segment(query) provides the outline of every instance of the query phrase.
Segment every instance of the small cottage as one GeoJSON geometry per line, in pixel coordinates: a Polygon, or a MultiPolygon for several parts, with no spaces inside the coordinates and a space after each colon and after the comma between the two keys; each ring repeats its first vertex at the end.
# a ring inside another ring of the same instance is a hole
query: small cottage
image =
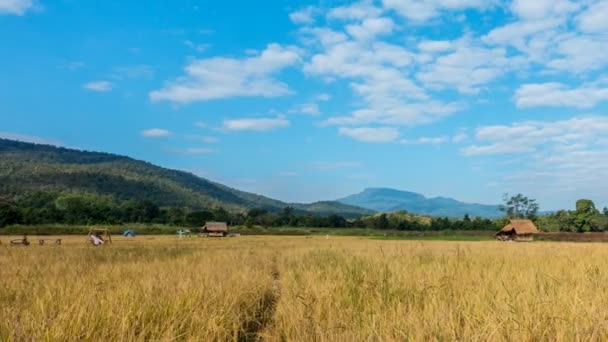
{"type": "Polygon", "coordinates": [[[535,234],[540,232],[531,220],[509,220],[509,222],[498,232],[494,235],[496,239],[503,241],[532,241],[535,234]]]}
{"type": "Polygon", "coordinates": [[[203,234],[207,236],[222,237],[228,235],[228,228],[227,223],[223,222],[206,222],[202,229],[203,234]]]}

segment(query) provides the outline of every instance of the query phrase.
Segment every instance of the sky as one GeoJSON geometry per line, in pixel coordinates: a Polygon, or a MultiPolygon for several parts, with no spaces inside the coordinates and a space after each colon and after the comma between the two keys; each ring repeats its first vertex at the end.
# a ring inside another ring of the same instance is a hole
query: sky
{"type": "Polygon", "coordinates": [[[0,137],[124,155],[192,173],[230,186],[287,201],[307,202],[336,199],[372,187],[387,187],[472,202],[493,204],[501,201],[502,193],[521,193],[537,199],[544,211],[573,207],[577,198],[592,198],[600,208],[608,203],[608,0],[384,0],[351,2],[334,0],[203,1],[185,0],[160,1],[28,0],[0,0],[0,137]]]}

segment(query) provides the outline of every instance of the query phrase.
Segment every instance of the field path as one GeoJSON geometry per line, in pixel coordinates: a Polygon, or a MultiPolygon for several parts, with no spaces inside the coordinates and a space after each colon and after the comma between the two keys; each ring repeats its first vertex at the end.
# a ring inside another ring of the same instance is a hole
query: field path
{"type": "Polygon", "coordinates": [[[263,333],[271,324],[274,320],[275,316],[276,307],[280,297],[281,289],[280,279],[281,277],[277,262],[277,257],[275,256],[273,260],[270,274],[272,278],[272,286],[263,295],[258,305],[258,308],[254,314],[250,319],[244,321],[241,327],[237,340],[242,342],[255,341],[264,341],[263,333]]]}

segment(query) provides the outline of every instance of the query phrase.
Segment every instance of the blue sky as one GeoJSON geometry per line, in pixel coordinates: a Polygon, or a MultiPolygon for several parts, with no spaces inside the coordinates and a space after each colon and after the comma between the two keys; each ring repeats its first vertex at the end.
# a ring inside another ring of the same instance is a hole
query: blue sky
{"type": "Polygon", "coordinates": [[[180,169],[242,189],[289,201],[306,202],[338,198],[371,187],[388,187],[419,192],[429,196],[448,196],[469,202],[498,203],[504,192],[526,194],[538,199],[543,209],[571,208],[577,198],[592,198],[598,206],[608,205],[608,72],[608,1],[528,0],[489,0],[265,1],[264,6],[252,1],[151,1],[33,0],[0,0],[0,133],[2,137],[122,154],[171,168],[180,169]]]}

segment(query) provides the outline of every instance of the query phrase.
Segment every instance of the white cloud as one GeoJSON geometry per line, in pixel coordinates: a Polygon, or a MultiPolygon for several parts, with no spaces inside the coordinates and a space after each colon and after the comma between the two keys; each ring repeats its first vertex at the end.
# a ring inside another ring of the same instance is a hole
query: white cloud
{"type": "Polygon", "coordinates": [[[452,142],[457,143],[459,143],[464,141],[469,138],[468,137],[468,136],[465,132],[461,132],[456,134],[452,137],[452,142]]]}
{"type": "Polygon", "coordinates": [[[13,140],[30,143],[59,146],[62,147],[68,147],[61,142],[57,140],[51,139],[35,136],[17,133],[9,132],[0,132],[0,138],[4,139],[13,140]]]}
{"type": "Polygon", "coordinates": [[[362,142],[377,143],[383,143],[395,141],[399,136],[399,132],[396,128],[390,127],[380,127],[376,128],[372,127],[361,127],[355,128],[339,127],[339,134],[349,137],[362,142]]]}
{"type": "Polygon", "coordinates": [[[374,18],[379,16],[383,13],[381,9],[371,4],[371,1],[362,1],[347,6],[343,6],[334,8],[330,10],[327,14],[327,19],[346,20],[362,20],[370,18],[374,18]]]}
{"type": "Polygon", "coordinates": [[[316,10],[313,6],[309,6],[289,14],[289,17],[292,22],[296,24],[310,24],[314,22],[315,21],[314,16],[316,10]]]}
{"type": "Polygon", "coordinates": [[[355,94],[363,100],[363,104],[349,114],[326,119],[325,124],[336,125],[364,125],[371,124],[394,125],[414,125],[431,122],[460,110],[462,106],[455,103],[443,103],[436,101],[431,101],[425,91],[412,80],[408,69],[414,62],[415,54],[401,46],[376,40],[365,42],[350,40],[346,37],[341,37],[333,31],[324,29],[305,32],[312,33],[322,47],[322,51],[314,55],[304,67],[305,72],[312,75],[350,80],[350,86],[355,94]],[[328,40],[327,36],[335,37],[328,40]]]}
{"type": "Polygon", "coordinates": [[[372,18],[366,19],[359,24],[355,24],[347,25],[346,28],[347,33],[355,39],[361,41],[371,40],[372,39],[379,35],[391,33],[395,27],[395,25],[391,18],[381,17],[379,18],[372,18]]]}
{"type": "Polygon", "coordinates": [[[448,54],[440,56],[432,63],[422,68],[416,77],[428,87],[439,89],[447,87],[455,87],[460,93],[469,94],[474,94],[478,92],[480,87],[496,79],[505,73],[512,66],[512,62],[507,56],[506,50],[502,48],[488,48],[476,45],[468,39],[464,39],[457,42],[455,50],[448,54]]]}
{"type": "Polygon", "coordinates": [[[594,36],[584,36],[580,35],[564,34],[556,39],[555,43],[557,47],[556,52],[557,56],[553,58],[548,64],[549,67],[557,70],[576,74],[600,69],[608,66],[608,35],[594,36]]]}
{"type": "Polygon", "coordinates": [[[112,90],[113,86],[113,84],[107,81],[93,81],[83,85],[83,89],[84,88],[88,90],[99,92],[107,92],[112,90]]]}
{"type": "Polygon", "coordinates": [[[568,89],[568,85],[552,82],[551,83],[531,84],[525,84],[519,87],[515,94],[515,101],[518,107],[558,106],[584,108],[591,108],[602,101],[608,101],[608,88],[603,88],[592,85],[584,85],[578,88],[568,89]]]}
{"type": "Polygon", "coordinates": [[[224,120],[223,125],[223,129],[230,131],[269,131],[275,129],[288,127],[291,123],[286,119],[280,116],[275,118],[253,118],[231,119],[224,120]]]}
{"type": "Polygon", "coordinates": [[[442,52],[444,51],[449,50],[453,47],[453,43],[450,41],[443,40],[439,41],[429,40],[424,40],[418,43],[418,49],[422,51],[431,53],[442,52]]]}
{"type": "Polygon", "coordinates": [[[443,136],[441,137],[422,137],[415,139],[404,139],[399,142],[402,144],[419,144],[438,145],[443,144],[448,142],[450,138],[443,136]]]}
{"type": "Polygon", "coordinates": [[[326,93],[321,93],[323,94],[319,94],[316,98],[318,101],[325,102],[331,100],[332,96],[326,93]]]}
{"type": "Polygon", "coordinates": [[[590,116],[592,117],[576,117],[569,119],[557,121],[528,121],[505,125],[486,126],[476,129],[476,136],[477,144],[471,145],[463,149],[463,154],[468,156],[535,152],[545,148],[549,153],[573,146],[596,146],[597,142],[608,137],[608,117],[590,116]]]}
{"type": "Polygon", "coordinates": [[[587,9],[581,14],[577,17],[577,21],[579,29],[584,32],[589,33],[597,33],[608,32],[608,1],[598,1],[587,9]]]}
{"type": "Polygon", "coordinates": [[[263,51],[257,55],[241,59],[218,57],[194,60],[185,69],[186,75],[165,84],[164,88],[150,92],[151,101],[161,101],[165,100],[180,103],[186,103],[241,96],[251,96],[274,97],[285,95],[290,93],[288,85],[271,77],[286,67],[296,64],[300,59],[299,50],[293,47],[283,47],[277,44],[271,44],[263,51]]]}
{"type": "Polygon", "coordinates": [[[160,137],[167,137],[171,135],[171,132],[165,129],[155,128],[150,128],[152,129],[147,129],[140,132],[143,137],[157,138],[160,137]]]}
{"type": "Polygon", "coordinates": [[[580,5],[570,1],[566,0],[513,0],[510,7],[512,12],[519,17],[526,20],[536,20],[546,18],[552,16],[557,16],[566,15],[579,9],[580,5]]]}
{"type": "Polygon", "coordinates": [[[448,10],[454,11],[474,8],[479,9],[483,9],[495,6],[498,2],[495,0],[382,0],[383,3],[386,8],[394,10],[401,15],[406,18],[413,21],[423,22],[436,17],[443,11],[448,10]]]}
{"type": "Polygon", "coordinates": [[[196,43],[190,40],[185,40],[184,43],[186,46],[198,52],[203,52],[208,49],[211,45],[207,43],[196,43]]]}
{"type": "Polygon", "coordinates": [[[309,103],[300,104],[295,106],[291,109],[290,108],[289,113],[296,113],[310,115],[315,115],[315,116],[320,114],[320,111],[317,104],[313,102],[309,103]]]}
{"type": "Polygon", "coordinates": [[[212,144],[220,142],[219,141],[218,137],[210,136],[188,135],[185,135],[186,138],[190,140],[194,140],[209,144],[212,144]]]}
{"type": "Polygon", "coordinates": [[[213,154],[217,152],[215,149],[196,147],[186,148],[185,152],[189,154],[200,155],[213,154]]]}
{"type": "Polygon", "coordinates": [[[20,16],[25,14],[29,10],[33,8],[35,4],[33,0],[0,0],[0,14],[9,14],[16,15],[20,16]]]}
{"type": "Polygon", "coordinates": [[[501,167],[496,175],[504,187],[514,191],[535,191],[542,203],[559,200],[563,202],[567,200],[572,204],[581,196],[602,199],[608,189],[608,185],[605,181],[605,176],[608,172],[608,151],[603,143],[608,137],[608,117],[598,116],[591,116],[552,121],[529,121],[514,123],[510,125],[489,126],[479,128],[476,135],[477,143],[463,150],[463,154],[480,158],[484,155],[500,158],[501,167]],[[517,159],[506,159],[508,155],[515,155],[517,159]],[[509,166],[502,162],[509,161],[509,166]]]}
{"type": "Polygon", "coordinates": [[[379,103],[374,105],[378,109],[365,109],[355,110],[351,116],[341,116],[333,117],[325,121],[325,124],[334,125],[357,125],[377,123],[386,125],[411,126],[432,122],[442,117],[449,115],[462,109],[462,105],[456,103],[444,104],[438,102],[416,103],[409,104],[405,103],[391,103],[390,101],[384,104],[379,103]]]}

